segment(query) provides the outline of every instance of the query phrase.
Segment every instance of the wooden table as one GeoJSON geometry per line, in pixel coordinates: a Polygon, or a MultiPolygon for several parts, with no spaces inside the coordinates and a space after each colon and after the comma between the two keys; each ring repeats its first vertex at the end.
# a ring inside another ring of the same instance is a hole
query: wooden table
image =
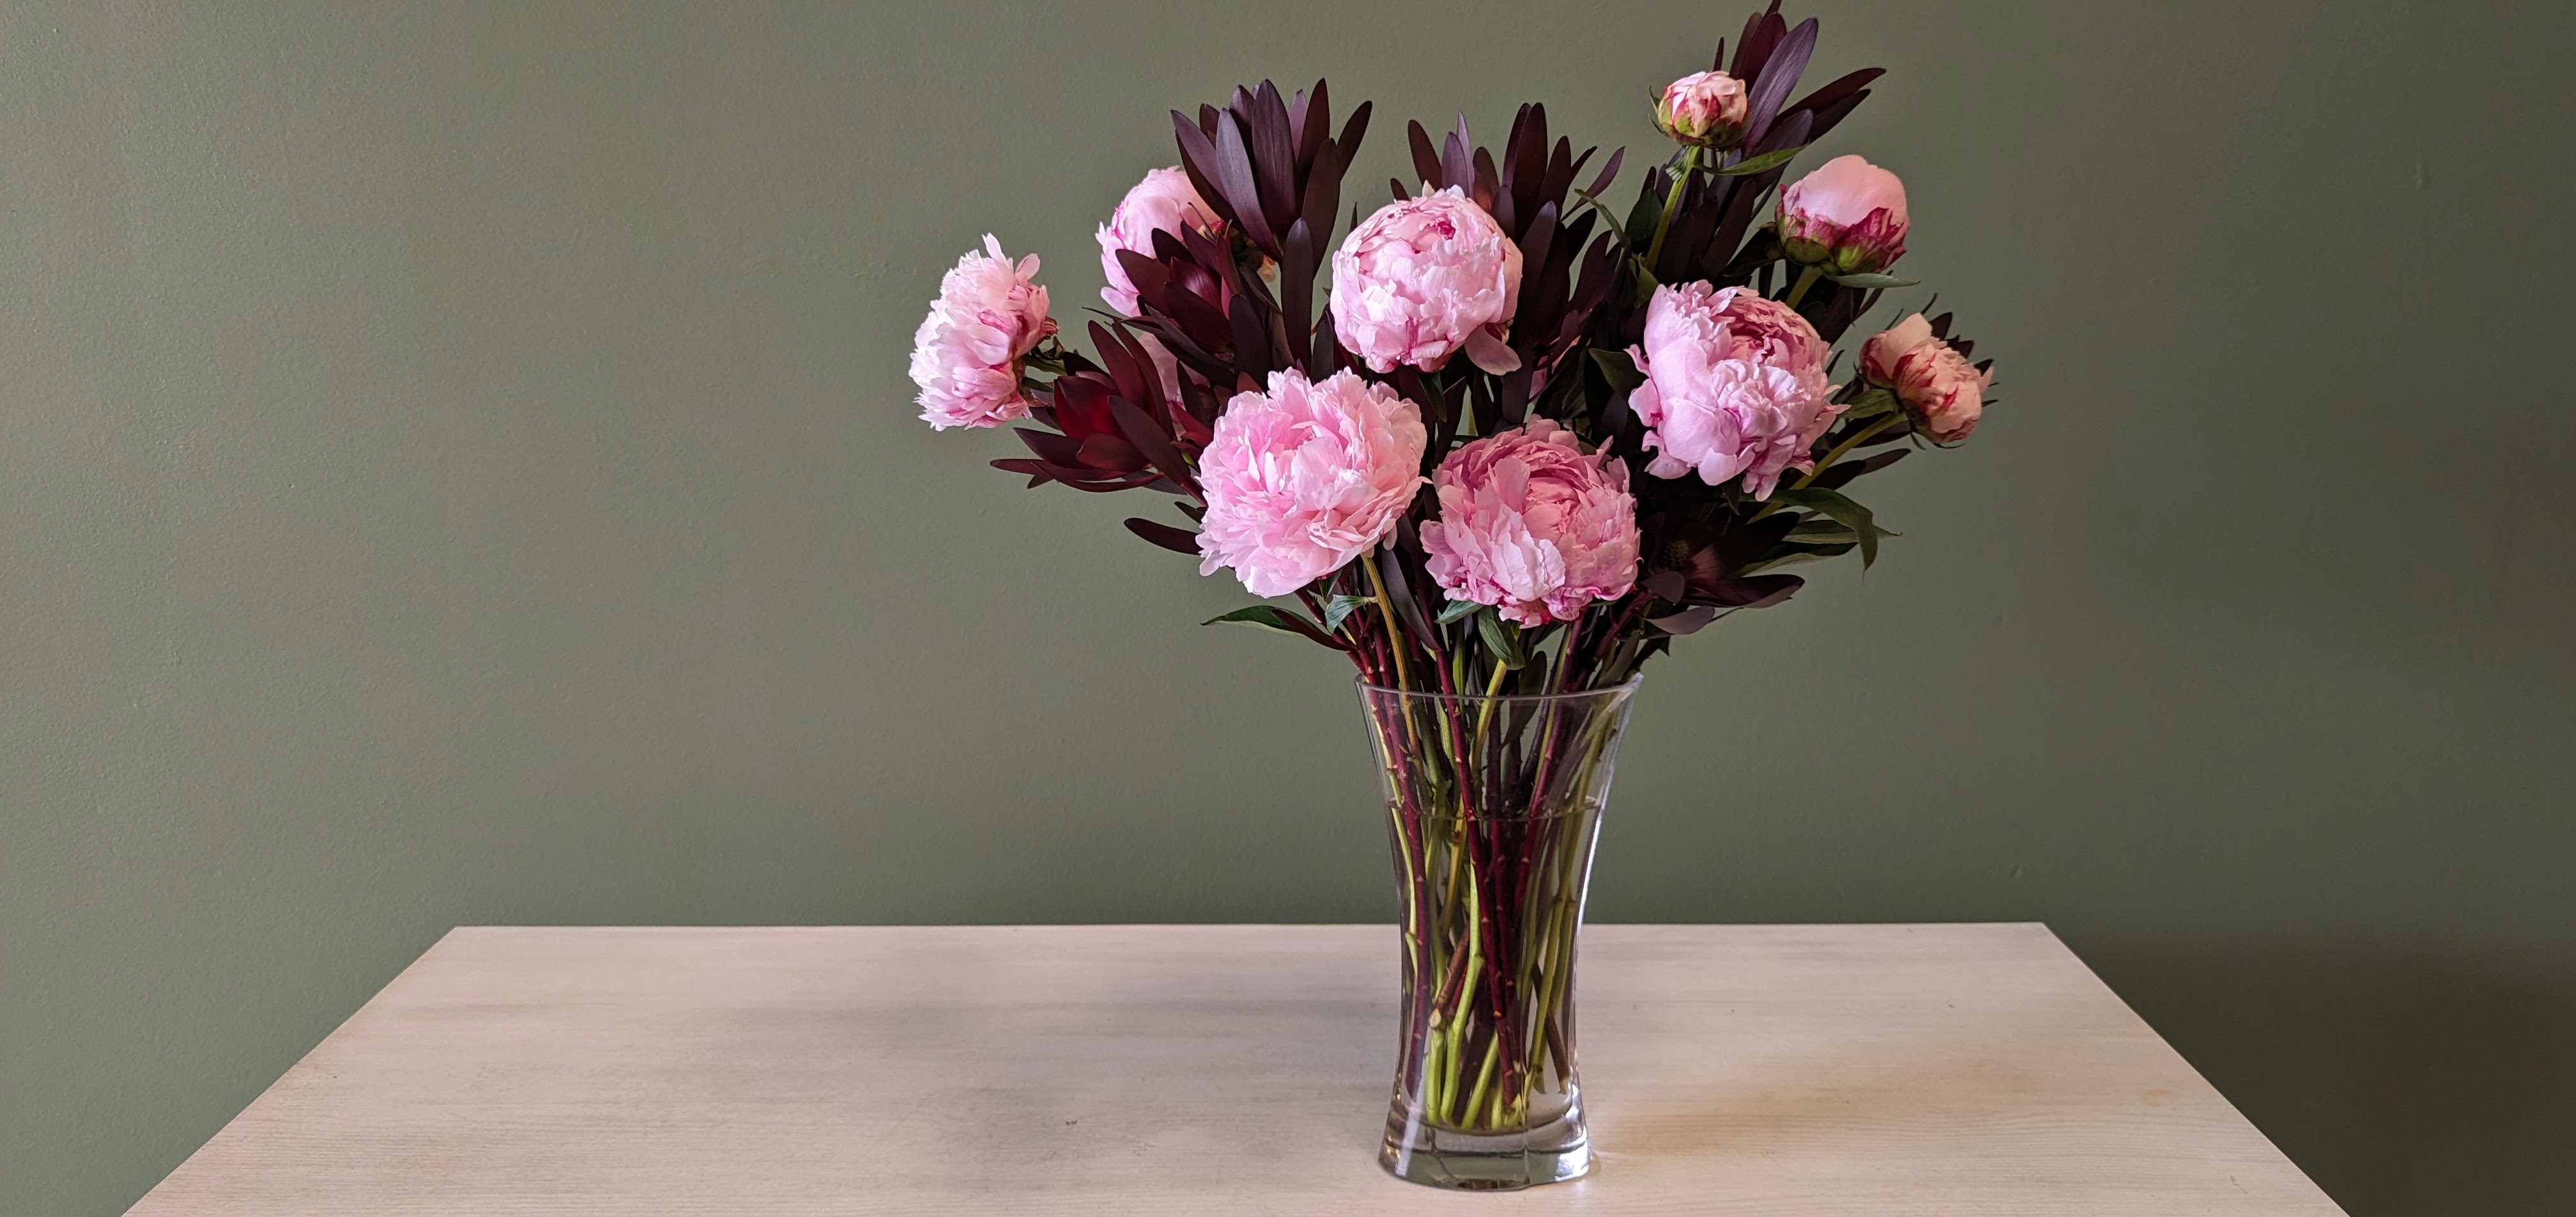
{"type": "Polygon", "coordinates": [[[1522,1214],[1533,1213],[2220,1217],[2340,1211],[2039,924],[1881,926],[1597,926],[1583,936],[1581,1060],[1599,1166],[1588,1179],[1518,1193],[1461,1195],[1395,1182],[1375,1165],[1396,1041],[1394,931],[1386,927],[464,928],[447,935],[130,1211],[150,1216],[833,1214],[1522,1214]]]}

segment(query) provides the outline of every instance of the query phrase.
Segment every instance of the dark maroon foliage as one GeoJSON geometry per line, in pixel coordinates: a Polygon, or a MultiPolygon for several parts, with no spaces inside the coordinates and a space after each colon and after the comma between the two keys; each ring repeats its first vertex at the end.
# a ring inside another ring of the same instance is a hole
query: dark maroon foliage
{"type": "MultiPolygon", "coordinates": [[[[1411,166],[1419,185],[1459,188],[1493,216],[1523,255],[1522,279],[1508,340],[1521,366],[1498,376],[1456,361],[1438,377],[1405,368],[1384,376],[1353,365],[1318,298],[1343,204],[1342,180],[1369,126],[1365,102],[1335,128],[1325,83],[1285,97],[1271,81],[1235,90],[1225,105],[1172,113],[1179,163],[1223,225],[1215,234],[1156,234],[1154,252],[1118,255],[1138,297],[1137,316],[1090,324],[1092,356],[1049,347],[1034,364],[1057,375],[1029,382],[1035,424],[1016,431],[1033,455],[993,463],[1030,479],[1094,491],[1150,489],[1174,496],[1191,522],[1204,508],[1192,471],[1227,399],[1292,366],[1318,378],[1349,367],[1417,404],[1431,435],[1426,474],[1458,443],[1545,416],[1629,463],[1643,539],[1638,590],[1561,627],[1495,636],[1468,606],[1450,606],[1424,570],[1422,547],[1411,519],[1375,560],[1376,580],[1357,562],[1300,595],[1308,615],[1267,605],[1230,615],[1346,649],[1370,680],[1393,683],[1397,666],[1511,688],[1576,687],[1621,681],[1643,659],[1718,615],[1782,602],[1802,585],[1779,566],[1859,549],[1866,563],[1885,531],[1842,488],[1899,460],[1910,448],[1865,452],[1910,437],[1904,412],[1855,377],[1836,392],[1847,411],[1814,449],[1820,469],[1758,502],[1736,485],[1650,477],[1626,395],[1640,380],[1628,356],[1655,286],[1695,280],[1786,296],[1830,344],[1878,304],[1882,288],[1814,279],[1798,293],[1771,219],[1774,195],[1798,152],[1826,136],[1866,98],[1881,69],[1864,68],[1797,95],[1817,42],[1817,20],[1788,24],[1775,1],[1718,48],[1714,66],[1745,82],[1750,105],[1743,141],[1703,162],[1678,155],[1646,170],[1624,218],[1605,203],[1627,150],[1600,157],[1551,132],[1543,105],[1520,106],[1498,151],[1476,143],[1463,116],[1437,138],[1419,122],[1406,124],[1411,166]],[[1157,341],[1180,367],[1178,399],[1168,398],[1143,338],[1157,341]],[[1538,662],[1501,665],[1525,643],[1538,662]],[[1558,632],[1553,661],[1534,649],[1558,632]]],[[[1127,527],[1149,543],[1194,555],[1197,534],[1176,524],[1135,517],[1127,527]]],[[[1436,510],[1427,488],[1413,515],[1436,510]]]]}

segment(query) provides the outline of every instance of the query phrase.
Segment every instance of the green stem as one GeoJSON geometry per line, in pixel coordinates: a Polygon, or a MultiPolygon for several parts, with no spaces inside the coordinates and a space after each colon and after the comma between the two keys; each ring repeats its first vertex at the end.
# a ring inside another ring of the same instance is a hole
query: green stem
{"type": "Polygon", "coordinates": [[[1481,704],[1471,752],[1481,755],[1494,705],[1494,700],[1510,671],[1497,658],[1492,675],[1485,690],[1485,699],[1481,704]]]}
{"type": "Polygon", "coordinates": [[[1680,168],[1673,177],[1654,235],[1644,259],[1645,267],[1651,275],[1677,211],[1678,205],[1692,174],[1698,166],[1700,148],[1692,147],[1685,150],[1684,159],[1680,168]]]}
{"type": "Polygon", "coordinates": [[[1812,286],[1823,275],[1823,267],[1816,265],[1809,265],[1804,267],[1788,295],[1784,298],[1783,303],[1792,310],[1796,309],[1812,286]]]}
{"type": "MultiPolygon", "coordinates": [[[[1375,600],[1388,630],[1396,671],[1399,689],[1410,689],[1411,680],[1405,656],[1405,637],[1397,622],[1384,582],[1377,568],[1376,556],[1373,551],[1363,557],[1362,563],[1372,586],[1375,600]]],[[[1410,714],[1408,709],[1406,720],[1410,735],[1410,714]]]]}
{"type": "MultiPolygon", "coordinates": [[[[1850,437],[1834,448],[1812,469],[1791,486],[1792,490],[1804,488],[1858,444],[1895,424],[1902,416],[1898,414],[1891,414],[1850,437]]],[[[1746,522],[1758,521],[1781,509],[1786,503],[1775,496],[1746,522]]]]}
{"type": "Polygon", "coordinates": [[[1829,451],[1827,455],[1793,485],[1792,489],[1801,489],[1813,482],[1816,478],[1859,444],[1892,426],[1903,416],[1898,413],[1892,413],[1851,436],[1829,451]]]}
{"type": "Polygon", "coordinates": [[[1464,1109],[1456,1121],[1462,1128],[1478,1118],[1494,1074],[1501,1037],[1498,1026],[1489,1037],[1479,1072],[1464,1109]]]}

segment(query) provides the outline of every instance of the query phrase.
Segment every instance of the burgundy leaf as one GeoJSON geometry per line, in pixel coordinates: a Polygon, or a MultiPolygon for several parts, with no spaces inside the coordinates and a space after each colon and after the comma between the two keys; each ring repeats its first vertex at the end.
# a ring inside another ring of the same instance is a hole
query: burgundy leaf
{"type": "Polygon", "coordinates": [[[1328,247],[1336,209],[1339,204],[1339,192],[1343,166],[1339,149],[1328,141],[1315,155],[1306,181],[1301,217],[1318,252],[1328,247]]]}
{"type": "Polygon", "coordinates": [[[1751,85],[1748,106],[1750,121],[1746,140],[1758,144],[1771,125],[1805,67],[1814,49],[1819,23],[1812,16],[1792,29],[1770,55],[1759,77],[1751,85]]]}
{"type": "Polygon", "coordinates": [[[1077,453],[1077,459],[1081,464],[1097,469],[1131,472],[1144,468],[1148,463],[1137,448],[1120,436],[1102,430],[1084,438],[1077,453]]]}
{"type": "Polygon", "coordinates": [[[1594,181],[1587,192],[1597,199],[1603,197],[1618,173],[1624,156],[1624,145],[1614,151],[1606,162],[1602,171],[1594,181]]]}
{"type": "Polygon", "coordinates": [[[1013,433],[1040,459],[1060,464],[1071,464],[1077,460],[1078,444],[1064,435],[1022,427],[1013,429],[1013,433]]]}
{"type": "Polygon", "coordinates": [[[1113,382],[1118,395],[1134,402],[1159,400],[1159,391],[1151,387],[1158,378],[1150,362],[1143,360],[1142,354],[1118,342],[1106,327],[1095,321],[1088,326],[1097,356],[1113,382]]]}
{"type": "Polygon", "coordinates": [[[1774,44],[1785,31],[1785,23],[1778,15],[1779,3],[1775,0],[1768,9],[1750,16],[1739,40],[1736,56],[1726,73],[1742,81],[1751,79],[1758,73],[1774,44]]]}
{"type": "Polygon", "coordinates": [[[1131,517],[1124,521],[1126,527],[1143,540],[1169,550],[1194,557],[1201,554],[1197,540],[1197,533],[1140,517],[1131,517]]]}
{"type": "MultiPolygon", "coordinates": [[[[1446,177],[1440,157],[1426,131],[1418,121],[1408,121],[1408,138],[1411,155],[1418,179],[1437,188],[1446,184],[1446,177]]],[[[1409,193],[1399,188],[1399,198],[1407,197],[1409,193]]]]}
{"type": "Polygon", "coordinates": [[[1141,455],[1156,469],[1193,499],[1200,497],[1188,466],[1163,429],[1141,409],[1127,402],[1112,400],[1111,410],[1121,432],[1141,455]]]}
{"type": "Polygon", "coordinates": [[[1281,310],[1289,352],[1296,364],[1304,364],[1311,355],[1312,296],[1317,264],[1316,241],[1305,219],[1299,218],[1291,224],[1283,241],[1280,268],[1281,310]]]}
{"type": "Polygon", "coordinates": [[[1700,593],[1710,604],[1731,609],[1756,609],[1775,605],[1789,598],[1803,586],[1803,579],[1789,575],[1756,575],[1747,577],[1718,580],[1714,585],[1701,589],[1700,593]]]}
{"type": "Polygon", "coordinates": [[[1229,303],[1227,319],[1233,335],[1235,367],[1240,375],[1251,378],[1256,384],[1265,379],[1273,367],[1266,325],[1248,297],[1238,293],[1229,303]]]}
{"type": "Polygon", "coordinates": [[[1216,153],[1212,137],[1198,124],[1176,110],[1171,112],[1182,166],[1199,196],[1227,220],[1233,221],[1232,209],[1216,186],[1216,153]]]}
{"type": "Polygon", "coordinates": [[[1464,114],[1459,113],[1455,128],[1445,136],[1441,145],[1440,166],[1443,175],[1436,184],[1444,188],[1451,186],[1466,187],[1472,184],[1473,170],[1470,158],[1471,141],[1464,114]]]}
{"type": "Polygon", "coordinates": [[[1364,100],[1352,113],[1346,121],[1336,145],[1341,163],[1347,167],[1353,162],[1354,155],[1366,132],[1372,110],[1372,103],[1364,100]]]}
{"type": "Polygon", "coordinates": [[[1291,115],[1291,125],[1297,132],[1297,168],[1301,175],[1308,173],[1321,149],[1330,143],[1330,110],[1326,82],[1320,78],[1310,92],[1302,95],[1303,107],[1291,115]]]}
{"type": "Polygon", "coordinates": [[[1867,85],[1885,73],[1885,69],[1872,67],[1857,70],[1819,87],[1786,107],[1787,111],[1805,110],[1818,111],[1863,91],[1867,85]]]}
{"type": "Polygon", "coordinates": [[[1251,111],[1246,120],[1251,159],[1267,225],[1272,233],[1282,233],[1299,212],[1295,183],[1296,152],[1286,110],[1274,83],[1264,80],[1251,98],[1251,111]]]}
{"type": "Polygon", "coordinates": [[[1229,113],[1220,116],[1215,147],[1215,169],[1218,184],[1235,212],[1235,218],[1245,234],[1260,249],[1275,252],[1276,239],[1263,214],[1259,189],[1254,180],[1249,151],[1238,119],[1229,113]]]}

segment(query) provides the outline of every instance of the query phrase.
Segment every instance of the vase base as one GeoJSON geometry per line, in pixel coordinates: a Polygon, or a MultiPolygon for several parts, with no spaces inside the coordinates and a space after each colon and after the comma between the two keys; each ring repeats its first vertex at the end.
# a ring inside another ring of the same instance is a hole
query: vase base
{"type": "Polygon", "coordinates": [[[1513,1190],[1574,1179],[1587,1173],[1593,1164],[1580,1106],[1570,1106],[1563,1116],[1522,1132],[1474,1133],[1441,1128],[1419,1121],[1399,1104],[1392,1110],[1379,1161],[1387,1173],[1411,1183],[1452,1190],[1513,1190]]]}

